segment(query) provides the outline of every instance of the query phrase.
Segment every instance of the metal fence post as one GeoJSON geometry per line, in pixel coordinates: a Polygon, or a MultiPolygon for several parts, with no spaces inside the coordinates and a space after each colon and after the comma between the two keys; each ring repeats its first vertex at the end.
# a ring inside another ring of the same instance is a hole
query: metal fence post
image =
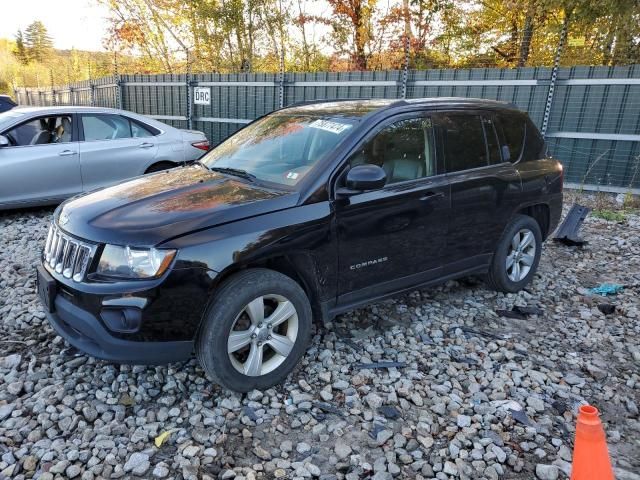
{"type": "Polygon", "coordinates": [[[569,15],[565,11],[565,16],[556,53],[552,70],[548,93],[541,130],[541,134],[545,137],[548,126],[551,110],[553,102],[554,92],[556,84],[560,61],[566,40],[568,32],[569,15]]]}
{"type": "Polygon", "coordinates": [[[95,86],[91,79],[89,80],[90,84],[90,106],[94,106],[95,104],[95,86]]]}
{"type": "Polygon", "coordinates": [[[56,98],[56,92],[54,87],[54,83],[53,72],[51,68],[50,70],[50,79],[52,98],[52,105],[55,106],[57,105],[56,98]]]}
{"type": "Polygon", "coordinates": [[[186,49],[186,59],[187,63],[186,76],[186,92],[187,112],[186,110],[187,125],[188,129],[192,129],[192,123],[193,125],[192,116],[192,112],[193,108],[191,94],[191,75],[190,60],[189,51],[190,50],[186,49]]]}
{"type": "Polygon", "coordinates": [[[407,20],[409,14],[406,5],[403,12],[405,16],[405,28],[403,38],[404,36],[404,62],[402,74],[401,99],[406,99],[407,89],[408,74],[409,62],[409,28],[407,20]]]}
{"type": "Polygon", "coordinates": [[[284,94],[285,78],[284,55],[284,45],[282,45],[281,50],[279,70],[279,103],[278,101],[279,108],[284,108],[284,94]]]}
{"type": "Polygon", "coordinates": [[[114,68],[116,88],[116,109],[123,109],[123,101],[121,81],[121,77],[119,73],[118,66],[117,53],[118,52],[114,51],[114,68]]]}

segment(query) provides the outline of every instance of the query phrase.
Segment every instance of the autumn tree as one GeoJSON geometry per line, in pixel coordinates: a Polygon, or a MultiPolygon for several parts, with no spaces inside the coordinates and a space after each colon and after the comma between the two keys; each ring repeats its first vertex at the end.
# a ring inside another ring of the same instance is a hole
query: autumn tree
{"type": "Polygon", "coordinates": [[[334,37],[338,44],[347,50],[351,57],[354,66],[356,70],[366,70],[370,51],[368,51],[373,37],[373,19],[375,12],[376,4],[376,0],[327,0],[333,11],[334,18],[330,22],[333,29],[334,37]]]}

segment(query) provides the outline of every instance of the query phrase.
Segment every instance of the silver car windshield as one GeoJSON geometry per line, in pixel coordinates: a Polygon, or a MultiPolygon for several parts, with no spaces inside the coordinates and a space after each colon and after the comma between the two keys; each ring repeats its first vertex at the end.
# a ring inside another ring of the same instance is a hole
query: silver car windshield
{"type": "Polygon", "coordinates": [[[246,127],[219,145],[202,158],[201,162],[211,169],[231,169],[245,173],[260,180],[292,186],[300,182],[316,163],[335,147],[353,128],[358,120],[351,118],[335,117],[331,118],[318,115],[300,114],[278,114],[268,116],[246,127]]]}

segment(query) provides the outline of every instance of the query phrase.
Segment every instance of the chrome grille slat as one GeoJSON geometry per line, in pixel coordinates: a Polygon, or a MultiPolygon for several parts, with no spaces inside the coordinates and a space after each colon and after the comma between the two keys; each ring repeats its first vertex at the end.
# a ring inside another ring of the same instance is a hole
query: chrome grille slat
{"type": "Polygon", "coordinates": [[[93,244],[83,242],[68,235],[55,225],[51,225],[43,253],[43,262],[52,270],[74,281],[79,282],[84,279],[88,268],[95,253],[97,246],[93,244]]]}

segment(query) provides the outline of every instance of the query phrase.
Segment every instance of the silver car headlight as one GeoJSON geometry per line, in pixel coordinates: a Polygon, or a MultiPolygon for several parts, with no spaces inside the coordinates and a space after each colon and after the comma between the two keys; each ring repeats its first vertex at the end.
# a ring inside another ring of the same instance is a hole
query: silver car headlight
{"type": "Polygon", "coordinates": [[[170,249],[158,249],[152,248],[148,249],[117,246],[107,244],[102,252],[96,273],[100,275],[117,278],[136,279],[145,279],[159,277],[166,271],[176,254],[176,250],[170,249]]]}

